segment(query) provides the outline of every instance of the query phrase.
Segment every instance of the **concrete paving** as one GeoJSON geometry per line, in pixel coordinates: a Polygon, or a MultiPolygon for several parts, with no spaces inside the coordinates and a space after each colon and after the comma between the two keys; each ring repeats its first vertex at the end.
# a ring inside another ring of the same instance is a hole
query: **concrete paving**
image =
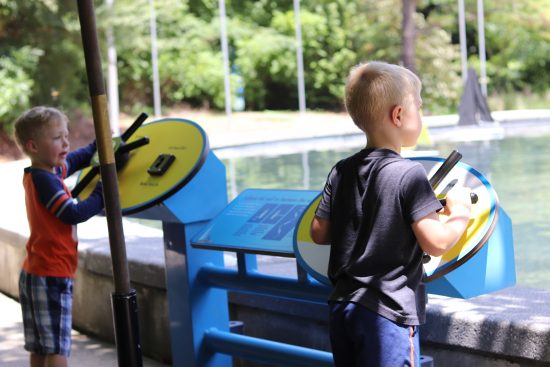
{"type": "MultiPolygon", "coordinates": [[[[29,365],[29,353],[23,349],[24,339],[21,312],[20,306],[18,302],[0,293],[0,366],[5,367],[23,367],[29,365]]],[[[69,359],[69,365],[76,365],[80,367],[118,367],[116,347],[114,345],[97,340],[73,330],[72,335],[72,353],[69,359]]],[[[161,367],[166,365],[145,357],[142,364],[146,367],[161,367]]]]}

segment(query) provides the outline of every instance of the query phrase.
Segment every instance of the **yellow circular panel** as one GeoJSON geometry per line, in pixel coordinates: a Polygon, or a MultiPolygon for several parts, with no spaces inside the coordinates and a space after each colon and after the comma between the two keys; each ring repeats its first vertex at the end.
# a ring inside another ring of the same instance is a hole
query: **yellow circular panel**
{"type": "MultiPolygon", "coordinates": [[[[464,234],[452,248],[440,257],[431,257],[430,261],[424,265],[427,276],[426,281],[434,280],[455,269],[470,258],[485,244],[492,233],[498,219],[498,199],[491,185],[478,171],[463,163],[458,163],[456,167],[449,173],[436,189],[437,197],[444,197],[445,191],[455,186],[469,187],[478,197],[477,203],[473,204],[468,226],[464,234]]],[[[440,162],[429,160],[421,160],[429,176],[439,168],[440,162]]],[[[440,214],[440,220],[447,221],[446,216],[440,214]]]]}
{"type": "MultiPolygon", "coordinates": [[[[149,123],[142,126],[130,137],[126,143],[130,143],[145,136],[149,139],[149,143],[130,152],[128,163],[118,173],[120,200],[121,208],[124,214],[130,214],[144,209],[159,203],[174,193],[182,187],[193,177],[203,164],[208,153],[208,143],[203,130],[196,124],[188,120],[176,119],[167,119],[149,123]],[[174,157],[173,161],[162,175],[154,175],[147,172],[160,155],[170,155],[174,157]]],[[[97,178],[80,193],[79,198],[84,198],[88,196],[95,185],[97,178]]],[[[85,169],[81,174],[79,180],[84,177],[89,169],[85,169]]]]}
{"type": "MultiPolygon", "coordinates": [[[[471,218],[466,231],[456,245],[440,257],[434,257],[424,266],[428,281],[435,280],[460,266],[475,254],[485,244],[492,233],[498,219],[498,199],[491,185],[481,174],[471,167],[462,163],[458,163],[438,186],[435,191],[438,197],[444,197],[446,192],[456,185],[470,188],[478,197],[478,202],[472,206],[471,218]]],[[[327,275],[330,253],[330,246],[316,245],[310,237],[309,228],[320,199],[318,196],[306,210],[296,226],[294,241],[294,250],[297,261],[312,277],[325,284],[331,285],[327,275]]],[[[422,163],[430,177],[441,164],[443,160],[438,158],[424,158],[416,160],[422,163]]]]}
{"type": "Polygon", "coordinates": [[[300,219],[295,230],[294,251],[298,263],[315,279],[325,284],[330,285],[327,274],[328,268],[328,263],[330,255],[330,245],[319,245],[314,243],[310,235],[310,224],[313,219],[316,209],[320,201],[321,197],[320,195],[311,202],[300,219]]]}

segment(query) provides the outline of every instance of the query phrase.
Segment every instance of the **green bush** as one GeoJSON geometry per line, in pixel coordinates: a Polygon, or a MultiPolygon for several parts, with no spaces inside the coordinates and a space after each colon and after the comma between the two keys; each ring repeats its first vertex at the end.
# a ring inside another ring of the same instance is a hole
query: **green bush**
{"type": "MultiPolygon", "coordinates": [[[[37,0],[29,1],[1,0],[0,5],[0,61],[3,92],[0,108],[0,120],[4,129],[9,129],[9,121],[29,105],[54,104],[66,110],[89,108],[89,97],[75,0],[37,0]]],[[[401,0],[301,0],[301,14],[306,102],[309,109],[342,109],[343,88],[348,71],[353,65],[366,60],[382,60],[395,63],[401,63],[401,0]]],[[[279,109],[295,110],[298,106],[296,48],[293,3],[287,0],[226,0],[227,7],[232,96],[234,103],[237,93],[243,93],[248,110],[279,109]]],[[[162,104],[167,108],[181,104],[223,110],[225,104],[223,64],[220,42],[220,29],[217,0],[163,0],[154,2],[157,19],[159,64],[162,104]]],[[[524,91],[543,95],[550,84],[550,0],[529,0],[521,3],[514,0],[502,0],[498,2],[485,2],[488,88],[490,94],[504,95],[524,91]]],[[[416,48],[416,69],[423,82],[423,99],[426,112],[431,114],[455,112],[462,92],[456,2],[449,0],[418,0],[415,18],[417,31],[416,48]]],[[[113,27],[118,55],[119,90],[122,111],[148,110],[153,103],[149,0],[115,0],[113,9],[108,9],[103,1],[96,1],[96,14],[99,39],[106,69],[106,28],[113,27]]],[[[466,0],[468,50],[470,66],[478,67],[476,1],[466,0]]]]}
{"type": "Polygon", "coordinates": [[[36,49],[26,46],[19,49],[13,50],[6,56],[0,56],[0,79],[2,82],[2,93],[0,93],[0,121],[3,132],[12,133],[12,125],[16,117],[22,113],[25,109],[29,108],[33,89],[35,83],[32,76],[37,66],[39,58],[42,54],[41,50],[36,49]]]}

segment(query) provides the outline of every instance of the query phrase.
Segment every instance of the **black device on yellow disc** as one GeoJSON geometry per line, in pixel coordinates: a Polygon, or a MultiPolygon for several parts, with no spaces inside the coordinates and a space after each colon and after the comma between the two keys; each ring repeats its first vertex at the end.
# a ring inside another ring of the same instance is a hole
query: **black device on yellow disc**
{"type": "MultiPolygon", "coordinates": [[[[139,148],[128,151],[128,163],[119,170],[118,174],[121,210],[124,215],[135,213],[161,203],[180,189],[195,176],[205,162],[209,152],[208,140],[203,130],[195,123],[186,119],[169,118],[145,124],[134,129],[127,141],[123,133],[124,145],[118,149],[123,149],[127,146],[133,147],[138,144],[139,148]]],[[[96,177],[77,195],[79,199],[88,197],[98,178],[96,177]]],[[[76,185],[94,168],[90,167],[82,171],[76,185]]]]}
{"type": "MultiPolygon", "coordinates": [[[[131,144],[126,144],[126,142],[132,135],[143,123],[147,119],[148,115],[145,113],[141,113],[128,129],[120,136],[112,138],[112,146],[115,153],[116,167],[118,169],[124,165],[127,161],[128,153],[132,150],[149,143],[148,138],[142,138],[132,142],[131,144]]],[[[85,174],[80,175],[78,181],[75,186],[71,191],[72,197],[77,198],[90,182],[94,181],[94,179],[99,173],[99,160],[98,153],[97,150],[90,162],[92,168],[85,170],[85,174]]]]}

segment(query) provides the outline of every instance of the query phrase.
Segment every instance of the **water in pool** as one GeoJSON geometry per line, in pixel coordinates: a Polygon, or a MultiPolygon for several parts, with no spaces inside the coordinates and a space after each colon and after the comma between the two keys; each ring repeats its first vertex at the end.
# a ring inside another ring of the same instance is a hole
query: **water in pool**
{"type": "MultiPolygon", "coordinates": [[[[501,205],[512,219],[513,224],[517,279],[517,285],[550,289],[550,145],[547,140],[548,136],[532,138],[508,138],[501,140],[463,143],[438,143],[428,148],[437,150],[442,157],[446,157],[454,148],[463,154],[462,162],[469,164],[485,175],[495,188],[501,205]]],[[[241,191],[248,188],[281,188],[321,190],[329,170],[335,162],[358,149],[312,151],[274,156],[259,156],[223,159],[227,167],[229,198],[233,198],[241,191]]]]}

